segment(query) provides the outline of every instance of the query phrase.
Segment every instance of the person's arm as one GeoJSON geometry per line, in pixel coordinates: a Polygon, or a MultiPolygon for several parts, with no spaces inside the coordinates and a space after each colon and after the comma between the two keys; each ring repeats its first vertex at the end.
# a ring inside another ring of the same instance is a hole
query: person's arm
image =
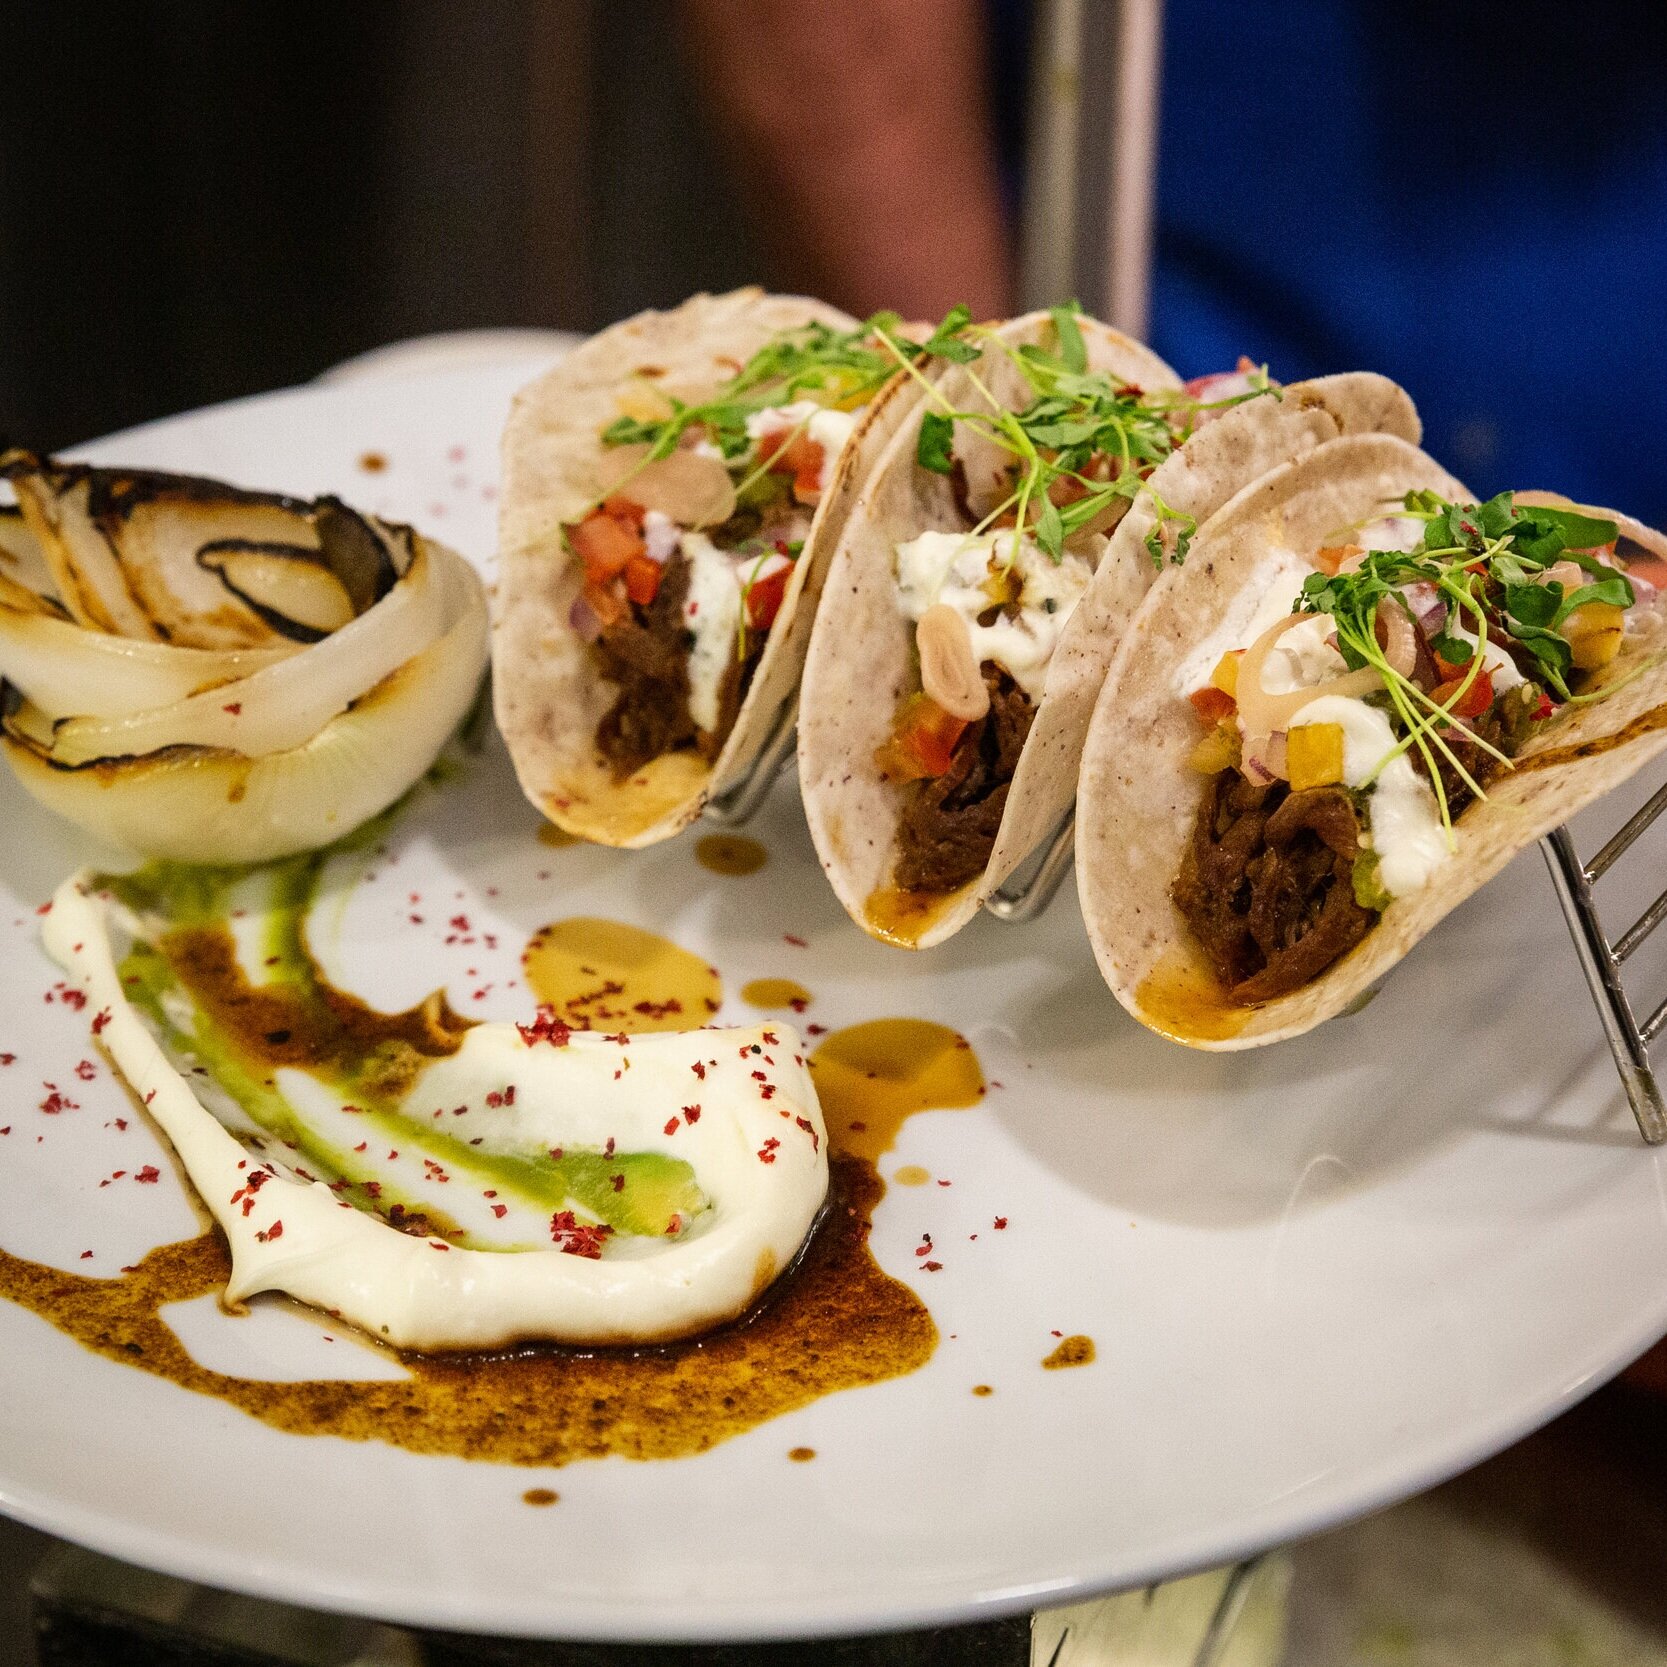
{"type": "Polygon", "coordinates": [[[979,0],[679,0],[684,39],[699,90],[733,159],[762,237],[785,282],[862,314],[889,306],[912,318],[936,318],[958,301],[967,301],[978,318],[1000,317],[1011,305],[1011,258],[1004,229],[985,82],[983,15],[979,0]]]}

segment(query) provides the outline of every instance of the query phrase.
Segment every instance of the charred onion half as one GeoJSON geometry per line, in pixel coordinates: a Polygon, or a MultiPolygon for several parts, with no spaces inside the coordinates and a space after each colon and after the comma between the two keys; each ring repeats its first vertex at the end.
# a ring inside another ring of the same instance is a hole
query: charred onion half
{"type": "Polygon", "coordinates": [[[65,465],[14,450],[0,457],[19,503],[0,507],[0,749],[25,788],[44,805],[113,843],[148,856],[215,864],[269,860],[329,843],[390,804],[428,768],[471,705],[487,660],[486,605],[480,581],[462,557],[406,528],[357,513],[335,499],[298,500],[184,476],[65,465]]]}

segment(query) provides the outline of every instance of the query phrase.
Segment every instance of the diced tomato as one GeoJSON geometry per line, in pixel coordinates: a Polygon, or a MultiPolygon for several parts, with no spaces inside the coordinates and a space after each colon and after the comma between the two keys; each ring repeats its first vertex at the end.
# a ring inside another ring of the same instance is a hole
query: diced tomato
{"type": "Polygon", "coordinates": [[[1192,692],[1188,697],[1199,717],[1208,724],[1214,725],[1236,713],[1236,699],[1230,694],[1212,684],[1192,692]]]}
{"type": "Polygon", "coordinates": [[[601,506],[602,512],[613,518],[629,525],[633,531],[641,533],[646,511],[642,506],[622,495],[615,494],[605,499],[601,506]]]}
{"type": "Polygon", "coordinates": [[[1548,693],[1542,689],[1538,704],[1530,716],[1532,722],[1541,722],[1550,717],[1556,708],[1548,693]]]}
{"type": "Polygon", "coordinates": [[[793,496],[799,503],[813,504],[819,499],[821,477],[824,461],[824,448],[804,431],[785,430],[773,435],[766,435],[759,443],[759,456],[768,463],[771,472],[793,475],[793,496]]]}
{"type": "Polygon", "coordinates": [[[637,555],[630,558],[625,567],[623,574],[626,593],[630,601],[641,606],[646,606],[653,602],[660,586],[664,570],[661,565],[645,555],[637,555]]]}
{"type": "Polygon", "coordinates": [[[623,583],[617,578],[603,584],[587,583],[583,591],[584,598],[593,610],[604,627],[612,625],[625,617],[629,610],[623,583]]]}
{"type": "Polygon", "coordinates": [[[955,749],[968,724],[943,710],[923,692],[912,695],[900,708],[891,738],[876,751],[876,759],[884,775],[892,781],[901,782],[944,775],[950,767],[955,749]]]}
{"type": "Polygon", "coordinates": [[[567,527],[569,541],[582,562],[590,585],[600,587],[621,573],[633,558],[643,556],[646,548],[643,537],[626,521],[598,508],[578,524],[567,527]]]}
{"type": "Polygon", "coordinates": [[[793,568],[789,562],[753,582],[746,592],[747,623],[750,629],[757,631],[769,631],[779,612],[793,568]]]}
{"type": "MultiPolygon", "coordinates": [[[[1469,719],[1481,716],[1493,704],[1494,692],[1491,675],[1486,669],[1479,671],[1461,700],[1452,710],[1454,716],[1469,719]]],[[[1464,677],[1462,672],[1437,686],[1430,698],[1438,705],[1446,705],[1460,687],[1464,677]]]]}

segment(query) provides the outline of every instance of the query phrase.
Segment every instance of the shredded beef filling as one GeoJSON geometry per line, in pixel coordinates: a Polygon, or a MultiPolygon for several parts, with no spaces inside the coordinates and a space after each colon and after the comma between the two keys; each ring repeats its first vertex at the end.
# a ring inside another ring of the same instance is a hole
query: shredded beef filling
{"type": "Polygon", "coordinates": [[[603,675],[619,687],[618,697],[597,728],[597,746],[620,780],[658,756],[697,739],[698,731],[689,707],[688,659],[692,636],[684,623],[683,608],[689,584],[689,565],[680,551],[669,560],[654,600],[645,606],[632,605],[627,615],[605,628],[593,648],[603,675]]]}
{"type": "Polygon", "coordinates": [[[690,709],[689,656],[694,638],[682,615],[691,576],[687,560],[680,551],[669,560],[654,600],[647,605],[631,604],[627,615],[605,629],[593,647],[603,676],[619,686],[619,695],[598,726],[596,744],[620,781],[656,757],[682,746],[693,745],[707,763],[715,760],[730,735],[764,649],[766,636],[749,630],[747,653],[730,663],[719,686],[717,724],[711,731],[699,728],[690,709]]]}
{"type": "Polygon", "coordinates": [[[980,667],[991,699],[988,714],[968,727],[957,744],[946,774],[920,782],[911,796],[901,818],[895,883],[904,890],[949,892],[976,878],[988,864],[1014,772],[1036,710],[1028,695],[1003,669],[987,661],[980,667]]]}
{"type": "Polygon", "coordinates": [[[1353,869],[1361,848],[1359,816],[1348,793],[1338,786],[1292,792],[1284,782],[1258,788],[1232,769],[1217,774],[1207,789],[1171,895],[1234,1001],[1246,1004],[1268,1000],[1302,987],[1359,943],[1377,917],[1354,899],[1353,869]]]}

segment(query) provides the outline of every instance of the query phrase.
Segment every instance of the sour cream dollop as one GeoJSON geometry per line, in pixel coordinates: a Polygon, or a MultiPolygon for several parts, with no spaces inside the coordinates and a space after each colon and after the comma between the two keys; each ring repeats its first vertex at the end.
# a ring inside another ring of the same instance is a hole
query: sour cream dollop
{"type": "Polygon", "coordinates": [[[930,531],[896,547],[900,608],[907,619],[917,622],[935,604],[949,605],[966,621],[975,662],[992,661],[1003,667],[1034,701],[1042,697],[1049,663],[1068,620],[1094,573],[1085,557],[1068,551],[1058,563],[1026,534],[1017,539],[1011,528],[978,535],[930,531]],[[994,607],[988,580],[1007,567],[1019,585],[1016,618],[1004,608],[992,624],[979,624],[979,617],[994,607]]]}
{"type": "Polygon", "coordinates": [[[459,1052],[428,1067],[415,1080],[409,1098],[475,1104],[475,1123],[497,1151],[538,1153],[556,1145],[666,1154],[689,1163],[710,1205],[677,1237],[622,1240],[620,1255],[591,1260],[558,1250],[488,1252],[409,1235],[337,1198],[330,1188],[252,1154],[206,1109],[126,997],[113,954],[108,904],[78,874],[59,887],[43,925],[46,948],[86,998],[95,1034],[165,1135],[231,1245],[230,1301],[274,1290],[335,1313],[395,1346],[423,1349],[485,1348],[536,1337],[584,1345],[655,1342],[699,1333],[739,1315],[796,1256],[825,1199],[828,1181],[825,1127],[797,1034],[785,1024],[613,1037],[573,1031],[564,1045],[525,1040],[515,1025],[483,1024],[469,1031],[459,1052]],[[512,1103],[489,1113],[485,1096],[510,1080],[517,1086],[512,1103]]]}

